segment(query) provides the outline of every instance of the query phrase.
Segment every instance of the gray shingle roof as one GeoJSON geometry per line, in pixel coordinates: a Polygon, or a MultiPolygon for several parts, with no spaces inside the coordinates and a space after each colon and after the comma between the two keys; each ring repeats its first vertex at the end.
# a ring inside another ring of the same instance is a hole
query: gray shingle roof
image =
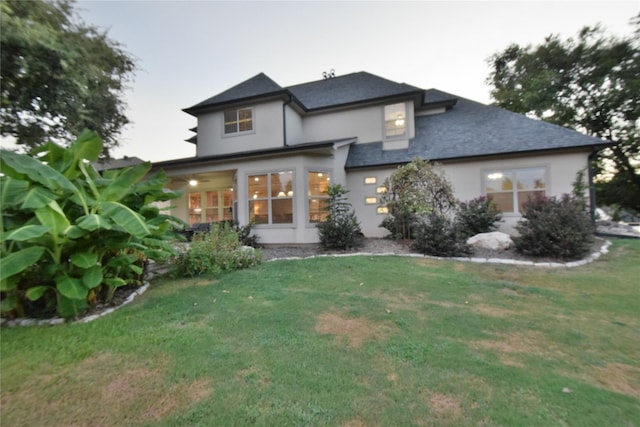
{"type": "Polygon", "coordinates": [[[284,93],[284,89],[263,73],[260,73],[255,76],[232,87],[191,107],[182,110],[190,114],[199,110],[224,104],[257,98],[265,96],[269,96],[280,93],[284,93]]]}
{"type": "Polygon", "coordinates": [[[293,96],[295,100],[303,110],[310,111],[342,106],[388,98],[408,96],[413,95],[418,96],[422,95],[422,89],[403,83],[397,83],[366,72],[358,72],[323,80],[306,83],[283,88],[276,83],[263,73],[257,75],[221,93],[183,110],[188,113],[193,114],[205,109],[220,107],[226,104],[276,95],[293,96]]]}
{"type": "Polygon", "coordinates": [[[403,83],[397,83],[366,72],[358,72],[332,78],[286,87],[289,92],[300,102],[305,110],[310,111],[371,101],[402,96],[422,94],[422,89],[403,83]]]}
{"type": "Polygon", "coordinates": [[[437,99],[458,98],[456,105],[445,113],[415,117],[416,137],[411,140],[408,149],[383,151],[381,142],[351,145],[345,168],[353,168],[407,163],[417,156],[431,160],[443,160],[560,149],[583,148],[596,148],[610,143],[597,138],[585,135],[570,129],[537,120],[499,108],[482,104],[439,91],[431,90],[425,92],[425,98],[437,99]]]}

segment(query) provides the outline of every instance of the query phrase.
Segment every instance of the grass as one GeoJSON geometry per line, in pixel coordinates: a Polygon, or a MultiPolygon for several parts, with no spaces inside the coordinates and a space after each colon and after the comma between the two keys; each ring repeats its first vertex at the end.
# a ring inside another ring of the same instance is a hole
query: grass
{"type": "Polygon", "coordinates": [[[429,260],[420,258],[359,256],[271,262],[254,269],[232,273],[219,279],[159,280],[132,304],[89,324],[2,329],[1,366],[2,426],[121,426],[140,425],[175,426],[316,425],[357,427],[361,426],[592,425],[640,426],[640,241],[617,240],[610,253],[591,265],[572,269],[548,269],[429,260]]]}

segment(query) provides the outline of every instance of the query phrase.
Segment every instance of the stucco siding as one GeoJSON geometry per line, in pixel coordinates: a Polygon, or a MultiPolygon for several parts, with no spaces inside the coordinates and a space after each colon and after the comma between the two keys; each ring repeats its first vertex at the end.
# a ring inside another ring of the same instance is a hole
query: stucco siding
{"type": "Polygon", "coordinates": [[[276,101],[254,105],[249,105],[245,107],[253,107],[253,131],[237,134],[224,135],[224,123],[223,112],[219,111],[203,114],[198,117],[198,137],[197,156],[201,157],[246,152],[280,147],[284,145],[283,134],[282,101],[276,101]]]}
{"type": "MultiPolygon", "coordinates": [[[[546,171],[546,196],[559,196],[566,193],[571,193],[574,180],[578,171],[587,167],[589,153],[581,152],[580,153],[552,154],[541,156],[536,156],[449,163],[441,165],[454,190],[455,197],[461,201],[468,201],[477,197],[484,195],[483,178],[485,172],[498,169],[513,169],[537,167],[544,167],[546,171]]],[[[395,168],[377,168],[379,169],[357,170],[348,173],[347,180],[350,200],[366,237],[382,237],[388,234],[387,230],[378,226],[385,216],[377,213],[377,204],[366,204],[366,198],[375,197],[380,201],[380,195],[376,193],[376,188],[382,184],[386,178],[392,174],[395,168]],[[377,184],[364,184],[366,177],[376,177],[377,184]]],[[[514,227],[521,218],[518,214],[508,213],[503,215],[503,221],[500,225],[499,230],[511,234],[515,232],[514,227]]]]}

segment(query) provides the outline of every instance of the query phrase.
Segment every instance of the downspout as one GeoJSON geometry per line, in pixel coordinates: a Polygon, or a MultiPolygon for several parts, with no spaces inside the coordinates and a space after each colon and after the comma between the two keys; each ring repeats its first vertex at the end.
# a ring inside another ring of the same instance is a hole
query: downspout
{"type": "Polygon", "coordinates": [[[283,143],[284,147],[288,147],[287,141],[287,137],[286,116],[286,106],[292,102],[292,97],[293,96],[289,95],[289,99],[287,101],[283,102],[283,106],[282,110],[283,114],[283,143]]]}
{"type": "Polygon", "coordinates": [[[595,214],[596,206],[596,194],[595,189],[593,164],[596,154],[601,150],[597,149],[591,152],[588,157],[588,166],[587,166],[589,186],[590,206],[590,213],[592,221],[596,220],[595,214]]]}

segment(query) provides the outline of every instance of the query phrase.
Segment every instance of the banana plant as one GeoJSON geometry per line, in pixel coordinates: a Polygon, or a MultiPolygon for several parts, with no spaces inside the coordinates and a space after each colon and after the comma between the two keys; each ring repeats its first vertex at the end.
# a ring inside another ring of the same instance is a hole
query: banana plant
{"type": "Polygon", "coordinates": [[[0,222],[0,309],[5,313],[14,311],[20,315],[26,302],[46,297],[53,301],[60,316],[73,317],[83,310],[101,294],[110,299],[117,288],[137,281],[144,273],[143,264],[150,259],[161,260],[174,253],[168,241],[173,237],[171,231],[183,221],[162,213],[153,203],[178,198],[180,193],[164,190],[168,179],[162,171],[149,178],[150,162],[99,174],[93,166],[102,150],[102,140],[94,133],[86,131],[68,149],[51,142],[25,155],[2,150],[0,154],[0,203],[2,207],[0,222]]]}

